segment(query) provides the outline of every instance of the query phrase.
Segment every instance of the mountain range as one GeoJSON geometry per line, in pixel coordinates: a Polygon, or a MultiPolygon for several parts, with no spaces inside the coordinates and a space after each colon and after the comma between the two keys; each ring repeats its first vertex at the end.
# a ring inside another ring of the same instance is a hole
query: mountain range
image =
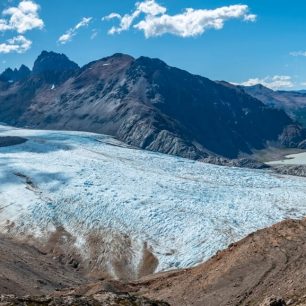
{"type": "Polygon", "coordinates": [[[276,146],[295,147],[301,146],[306,138],[306,130],[284,111],[263,103],[258,97],[245,89],[230,86],[169,66],[161,60],[144,57],[134,58],[128,55],[118,54],[95,61],[80,67],[66,56],[52,52],[43,51],[36,60],[32,70],[24,66],[19,69],[7,69],[0,77],[0,122],[20,127],[47,129],[79,130],[112,135],[130,145],[143,149],[199,160],[211,157],[237,158],[244,154],[251,154],[254,149],[258,150],[263,149],[270,143],[276,146]]]}
{"type": "Polygon", "coordinates": [[[306,91],[275,91],[264,86],[259,84],[260,85],[248,86],[240,86],[241,89],[246,93],[261,101],[265,104],[272,107],[285,110],[291,117],[301,123],[306,128],[306,91]]]}

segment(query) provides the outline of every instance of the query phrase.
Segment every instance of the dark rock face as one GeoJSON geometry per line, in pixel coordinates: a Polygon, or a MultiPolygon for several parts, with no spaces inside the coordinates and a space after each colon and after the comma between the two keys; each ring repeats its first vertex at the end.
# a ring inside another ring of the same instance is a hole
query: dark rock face
{"type": "Polygon", "coordinates": [[[25,79],[30,76],[31,72],[31,70],[27,67],[24,65],[22,65],[19,69],[15,69],[13,70],[10,68],[6,69],[0,76],[0,81],[5,82],[12,82],[21,81],[25,79]]]}
{"type": "Polygon", "coordinates": [[[281,144],[286,147],[291,148],[297,148],[301,146],[303,146],[303,140],[306,139],[306,129],[301,129],[299,126],[295,125],[290,125],[285,128],[283,132],[280,136],[279,139],[281,144]]]}
{"type": "Polygon", "coordinates": [[[209,156],[209,157],[203,159],[203,162],[222,166],[235,167],[245,168],[256,169],[266,169],[270,168],[270,166],[264,163],[258,161],[254,159],[245,158],[235,159],[228,159],[220,157],[213,156],[209,156]]]}
{"type": "Polygon", "coordinates": [[[277,165],[273,166],[273,168],[274,171],[280,174],[287,175],[291,175],[295,176],[306,177],[306,165],[277,165]]]}
{"type": "Polygon", "coordinates": [[[265,87],[261,84],[253,86],[240,86],[239,88],[248,94],[261,101],[266,105],[279,109],[285,110],[293,119],[298,121],[306,127],[306,91],[275,91],[265,87]]]}
{"type": "Polygon", "coordinates": [[[306,140],[302,141],[299,145],[299,149],[306,149],[306,140]]]}
{"type": "Polygon", "coordinates": [[[43,51],[39,56],[35,62],[33,68],[33,75],[44,76],[45,81],[52,83],[52,82],[57,84],[67,80],[71,76],[75,74],[75,72],[79,70],[79,66],[75,63],[69,60],[67,56],[63,54],[59,54],[52,52],[43,51]]]}
{"type": "Polygon", "coordinates": [[[234,87],[230,87],[167,65],[160,60],[143,57],[136,59],[124,54],[117,54],[89,64],[80,69],[64,55],[44,51],[36,61],[31,76],[19,83],[11,86],[0,84],[0,121],[13,125],[56,129],[79,130],[110,134],[131,145],[144,149],[195,159],[204,159],[210,156],[220,156],[228,158],[237,158],[240,153],[250,154],[253,149],[263,149],[269,141],[288,146],[295,146],[305,139],[302,129],[298,126],[282,111],[267,107],[261,102],[234,87]],[[290,125],[296,134],[290,132],[283,135],[290,125]]]}

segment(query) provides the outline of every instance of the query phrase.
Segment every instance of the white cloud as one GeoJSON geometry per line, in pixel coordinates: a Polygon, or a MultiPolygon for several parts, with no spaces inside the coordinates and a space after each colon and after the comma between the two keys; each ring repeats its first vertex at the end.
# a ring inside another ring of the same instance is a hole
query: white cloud
{"type": "Polygon", "coordinates": [[[92,19],[92,17],[87,17],[89,18],[84,17],[75,27],[76,30],[80,29],[82,27],[88,26],[92,19]]]}
{"type": "Polygon", "coordinates": [[[109,15],[103,18],[103,20],[119,19],[120,23],[119,27],[113,27],[109,30],[109,34],[122,33],[120,32],[125,31],[129,29],[132,25],[135,19],[139,17],[142,14],[153,17],[158,15],[162,15],[166,13],[167,9],[164,7],[156,3],[155,0],[147,0],[145,1],[136,3],[136,10],[131,14],[126,14],[123,16],[117,13],[112,13],[109,15]]]}
{"type": "Polygon", "coordinates": [[[40,8],[35,2],[26,0],[22,0],[17,7],[11,7],[3,11],[2,14],[5,17],[0,19],[0,31],[10,31],[8,30],[16,31],[21,34],[22,34],[30,30],[37,29],[41,29],[45,26],[43,20],[39,17],[38,13],[40,8]]]}
{"type": "Polygon", "coordinates": [[[253,14],[248,14],[244,16],[244,21],[255,22],[257,19],[257,15],[253,14]]]}
{"type": "MultiPolygon", "coordinates": [[[[27,0],[23,0],[19,2],[18,6],[13,6],[6,9],[2,11],[2,18],[0,18],[0,32],[13,31],[19,34],[23,34],[31,30],[36,29],[42,29],[44,26],[44,22],[39,16],[40,6],[33,1],[27,0]]],[[[5,54],[13,52],[22,53],[26,52],[32,46],[32,42],[22,35],[19,35],[9,39],[5,42],[0,43],[0,53],[5,54]]]]}
{"type": "Polygon", "coordinates": [[[306,57],[306,51],[293,51],[295,52],[290,52],[290,55],[296,57],[303,56],[301,57],[306,57]]]}
{"type": "Polygon", "coordinates": [[[120,33],[128,30],[132,27],[142,31],[147,38],[167,34],[171,34],[183,37],[199,36],[209,29],[214,29],[218,30],[223,28],[225,21],[232,19],[241,19],[245,21],[254,22],[257,16],[253,14],[249,14],[249,7],[246,5],[231,5],[209,10],[205,9],[198,9],[188,8],[182,13],[175,15],[171,15],[167,14],[167,8],[156,3],[155,0],[143,0],[145,1],[136,3],[136,10],[130,14],[121,15],[117,13],[113,13],[103,18],[103,20],[119,19],[120,23],[118,27],[112,27],[108,33],[111,34],[120,33]],[[134,23],[136,19],[144,14],[143,19],[136,23],[134,23]]]}
{"type": "Polygon", "coordinates": [[[98,32],[99,33],[97,29],[93,29],[91,34],[90,39],[93,40],[98,36],[98,32]]]}
{"type": "Polygon", "coordinates": [[[252,86],[260,84],[273,90],[277,90],[282,89],[291,88],[295,86],[294,81],[293,83],[292,77],[288,76],[280,75],[276,75],[271,77],[269,76],[266,77],[261,79],[259,78],[252,78],[244,82],[240,83],[232,83],[236,85],[248,86],[252,86]]]}
{"type": "Polygon", "coordinates": [[[14,52],[19,53],[23,53],[30,49],[32,42],[21,35],[20,35],[6,41],[5,43],[1,43],[0,46],[0,54],[6,54],[14,52]]]}
{"type": "Polygon", "coordinates": [[[71,28],[67,31],[61,36],[60,36],[58,40],[60,44],[65,44],[70,41],[71,41],[73,37],[77,35],[78,30],[83,27],[87,27],[90,23],[92,21],[92,17],[87,17],[89,18],[84,17],[77,25],[72,28],[71,28]]]}

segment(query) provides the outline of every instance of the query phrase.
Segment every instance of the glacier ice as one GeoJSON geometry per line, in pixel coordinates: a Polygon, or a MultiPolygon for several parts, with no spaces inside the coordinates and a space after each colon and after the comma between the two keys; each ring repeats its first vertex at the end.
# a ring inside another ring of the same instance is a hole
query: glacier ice
{"type": "Polygon", "coordinates": [[[77,247],[82,248],[84,237],[91,231],[98,231],[112,230],[122,232],[134,238],[136,247],[138,241],[148,242],[159,262],[158,271],[189,267],[201,262],[229,244],[256,230],[288,218],[300,218],[306,216],[306,178],[277,175],[269,171],[222,167],[132,148],[108,136],[82,132],[40,131],[10,128],[6,126],[0,126],[0,136],[20,136],[29,139],[26,143],[16,146],[0,148],[0,224],[2,231],[6,231],[8,224],[14,224],[17,231],[23,234],[28,233],[37,237],[42,236],[60,226],[77,236],[77,247]]]}

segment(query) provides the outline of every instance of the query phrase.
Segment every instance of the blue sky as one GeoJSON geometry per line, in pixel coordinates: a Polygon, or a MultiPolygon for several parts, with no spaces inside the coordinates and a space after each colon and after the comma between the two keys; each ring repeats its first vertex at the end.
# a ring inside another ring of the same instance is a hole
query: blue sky
{"type": "Polygon", "coordinates": [[[64,53],[81,65],[93,60],[108,56],[116,52],[127,53],[137,57],[142,55],[159,58],[174,66],[217,80],[226,80],[231,82],[249,84],[261,83],[272,88],[291,89],[306,88],[306,0],[300,0],[215,0],[107,0],[1,0],[0,7],[2,14],[0,18],[0,70],[10,67],[16,67],[23,63],[31,67],[35,59],[42,50],[54,51],[64,53]],[[129,14],[125,21],[135,15],[129,26],[121,27],[119,17],[101,20],[112,13],[123,15],[129,14]],[[113,34],[108,33],[114,27],[113,34]],[[186,8],[194,9],[186,12],[186,8]]]}

